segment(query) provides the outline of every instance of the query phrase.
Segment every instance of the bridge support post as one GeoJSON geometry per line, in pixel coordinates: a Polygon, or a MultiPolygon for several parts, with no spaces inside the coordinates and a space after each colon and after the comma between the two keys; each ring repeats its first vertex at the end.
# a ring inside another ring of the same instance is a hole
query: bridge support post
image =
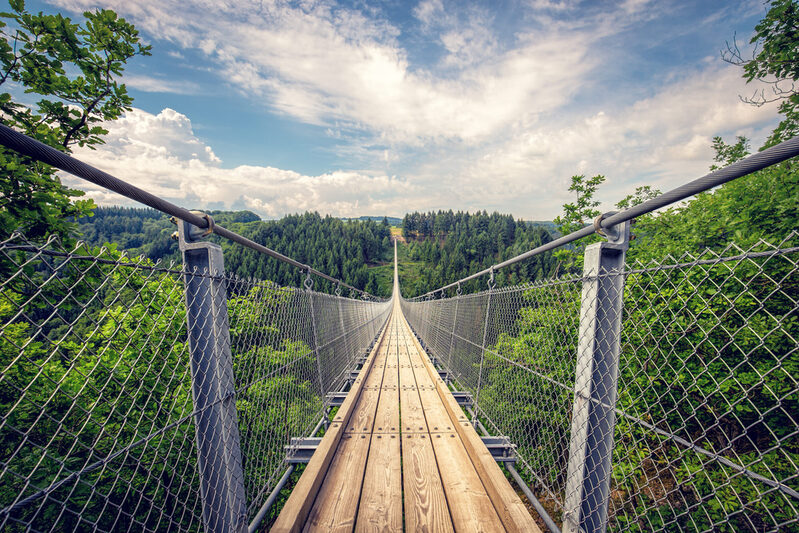
{"type": "Polygon", "coordinates": [[[457,288],[455,300],[455,309],[451,334],[450,344],[445,365],[445,369],[449,371],[452,367],[451,365],[454,346],[455,329],[457,324],[458,313],[459,307],[459,302],[461,298],[461,292],[462,294],[460,283],[458,283],[457,288]]]}
{"type": "Polygon", "coordinates": [[[585,533],[604,532],[606,527],[611,478],[619,359],[624,280],[623,272],[626,252],[629,245],[629,221],[604,231],[608,241],[587,246],[585,251],[579,334],[570,447],[566,485],[563,533],[585,533]]]}
{"type": "Polygon", "coordinates": [[[491,309],[492,297],[495,285],[494,271],[492,266],[488,283],[488,295],[485,313],[484,329],[481,347],[480,361],[478,373],[478,379],[473,410],[473,425],[477,425],[479,413],[479,399],[482,386],[482,379],[486,347],[488,336],[489,324],[491,309]]]}
{"type": "Polygon", "coordinates": [[[204,530],[210,532],[247,532],[247,512],[239,432],[235,401],[236,395],[229,332],[226,286],[222,248],[218,245],[203,241],[203,230],[184,221],[178,221],[178,236],[186,273],[184,274],[187,328],[189,348],[197,455],[203,511],[204,530]]]}
{"type": "MultiPolygon", "coordinates": [[[[320,395],[323,399],[328,391],[325,387],[322,370],[321,357],[317,335],[316,315],[314,302],[313,281],[311,278],[310,268],[306,268],[306,278],[304,282],[304,286],[309,300],[309,306],[311,318],[312,334],[313,348],[316,360],[319,379],[320,391],[320,395]]],[[[324,426],[327,430],[328,424],[326,419],[324,426]]]]}

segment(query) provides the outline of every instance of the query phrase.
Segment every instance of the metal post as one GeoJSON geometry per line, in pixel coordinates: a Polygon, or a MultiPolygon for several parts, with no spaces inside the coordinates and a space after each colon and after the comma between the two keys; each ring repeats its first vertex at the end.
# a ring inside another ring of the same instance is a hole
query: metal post
{"type": "Polygon", "coordinates": [[[336,297],[341,335],[343,337],[344,349],[346,353],[346,359],[349,365],[355,361],[356,354],[350,352],[348,335],[346,335],[345,324],[344,325],[341,291],[340,283],[334,293],[336,297]]]}
{"type": "Polygon", "coordinates": [[[474,404],[473,424],[477,422],[479,407],[479,399],[482,383],[482,376],[485,356],[487,337],[488,328],[493,290],[495,285],[494,273],[493,268],[490,271],[490,276],[488,282],[489,291],[488,292],[488,298],[485,315],[483,338],[482,342],[480,363],[478,375],[478,381],[474,404]]]}
{"type": "Polygon", "coordinates": [[[460,302],[462,291],[459,283],[457,286],[455,301],[455,310],[452,328],[450,345],[447,357],[446,365],[446,369],[449,370],[452,368],[451,363],[452,359],[452,355],[454,348],[454,344],[455,330],[457,322],[459,306],[459,300],[460,302]]]}
{"type": "MultiPolygon", "coordinates": [[[[310,268],[306,268],[307,274],[304,284],[309,300],[312,326],[313,344],[313,348],[317,364],[320,388],[320,395],[323,399],[327,391],[324,386],[323,377],[321,366],[319,347],[317,336],[316,318],[314,304],[314,294],[312,290],[313,284],[313,280],[311,279],[310,268]]],[[[327,429],[327,424],[325,424],[325,429],[327,429]]]]}
{"type": "MultiPolygon", "coordinates": [[[[222,248],[218,245],[200,240],[210,233],[181,220],[178,224],[178,236],[186,273],[184,274],[188,341],[191,358],[190,362],[195,419],[197,453],[205,532],[247,532],[247,514],[241,452],[235,398],[235,386],[229,332],[226,286],[222,248]]],[[[209,220],[209,227],[214,227],[211,217],[200,213],[209,220]]]]}
{"type": "Polygon", "coordinates": [[[565,497],[563,533],[592,533],[605,531],[610,488],[617,390],[624,280],[623,272],[626,251],[629,245],[629,221],[606,230],[608,242],[590,245],[585,250],[583,284],[581,302],[580,323],[570,447],[565,497]]]}

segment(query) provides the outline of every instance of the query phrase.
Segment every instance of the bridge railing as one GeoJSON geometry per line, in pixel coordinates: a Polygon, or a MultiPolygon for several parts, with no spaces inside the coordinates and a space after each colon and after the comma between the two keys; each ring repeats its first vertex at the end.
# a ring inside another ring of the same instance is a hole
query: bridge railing
{"type": "Polygon", "coordinates": [[[165,265],[80,243],[67,249],[54,240],[33,243],[16,233],[0,245],[0,529],[12,531],[244,531],[257,529],[292,470],[284,461],[291,438],[315,435],[324,428],[330,407],[326,394],[346,388],[355,369],[388,317],[391,304],[216,224],[208,214],[183,209],[0,124],[0,144],[119,193],[173,216],[184,263],[165,265]],[[283,287],[269,281],[238,278],[225,272],[222,247],[205,239],[212,233],[300,269],[306,275],[302,288],[283,287]],[[312,290],[315,277],[333,283],[335,295],[312,290]]]}
{"type": "Polygon", "coordinates": [[[438,363],[448,371],[457,389],[472,392],[478,422],[491,434],[506,435],[518,446],[518,467],[549,514],[568,529],[567,512],[592,512],[602,499],[584,494],[580,478],[611,466],[606,511],[608,529],[624,531],[688,530],[779,531],[796,527],[799,508],[799,312],[799,234],[794,233],[780,243],[761,242],[745,250],[732,245],[720,252],[708,250],[650,264],[626,264],[619,274],[571,276],[440,299],[420,298],[403,302],[404,313],[438,363]],[[595,278],[618,276],[625,282],[620,327],[607,333],[619,339],[618,368],[588,368],[599,364],[586,342],[591,302],[597,303],[595,278]],[[580,399],[612,413],[609,463],[595,454],[609,427],[600,425],[598,412],[583,413],[580,399]],[[616,402],[596,395],[602,380],[618,383],[616,402]],[[582,495],[582,511],[570,500],[582,495]],[[579,462],[580,472],[569,461],[579,462]]]}
{"type": "Polygon", "coordinates": [[[743,249],[732,243],[722,250],[686,250],[684,255],[644,264],[626,261],[631,219],[799,154],[799,137],[765,151],[620,213],[606,213],[588,227],[402,304],[404,314],[436,363],[446,371],[457,389],[472,393],[474,424],[486,433],[508,436],[518,447],[518,465],[524,482],[534,489],[535,504],[551,529],[571,532],[624,531],[784,531],[799,528],[799,233],[794,232],[775,242],[760,241],[743,249]],[[585,247],[582,274],[499,288],[493,284],[496,271],[597,232],[607,241],[585,247]],[[488,275],[487,290],[461,295],[463,284],[488,275]]]}
{"type": "Polygon", "coordinates": [[[286,468],[284,448],[292,438],[316,432],[325,414],[325,393],[339,390],[387,317],[389,303],[350,298],[256,280],[127,257],[112,250],[97,251],[81,244],[66,250],[55,240],[36,245],[17,235],[0,244],[0,370],[0,528],[10,531],[243,530],[254,520],[286,468]],[[217,337],[196,334],[213,322],[217,337]],[[212,345],[212,358],[198,359],[198,352],[212,345]],[[216,307],[204,300],[212,292],[221,298],[216,307]],[[218,479],[234,473],[239,479],[218,479]],[[229,367],[220,364],[227,353],[229,367]]]}

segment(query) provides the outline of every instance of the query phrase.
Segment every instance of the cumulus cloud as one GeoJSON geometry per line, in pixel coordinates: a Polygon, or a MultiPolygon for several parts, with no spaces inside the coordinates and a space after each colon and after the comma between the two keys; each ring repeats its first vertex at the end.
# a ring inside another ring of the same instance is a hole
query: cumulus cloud
{"type": "Polygon", "coordinates": [[[737,97],[745,88],[737,69],[718,67],[688,73],[664,86],[656,94],[613,109],[599,109],[588,115],[577,115],[565,120],[561,117],[541,122],[536,127],[517,131],[496,147],[464,161],[465,166],[452,179],[468,190],[472,182],[484,195],[484,201],[496,205],[514,205],[513,212],[530,217],[555,216],[568,196],[568,184],[571,174],[605,174],[608,180],[601,190],[600,197],[609,209],[619,199],[632,192],[637,185],[651,184],[665,191],[706,173],[713,156],[711,140],[714,135],[748,135],[758,145],[775,122],[775,107],[755,107],[743,103],[737,97]]]}
{"type": "MultiPolygon", "coordinates": [[[[395,212],[398,200],[414,194],[414,186],[393,176],[368,174],[350,171],[335,171],[316,176],[303,175],[293,171],[269,167],[243,165],[226,169],[212,149],[195,135],[188,117],[171,109],[165,109],[156,115],[134,108],[118,121],[104,124],[109,131],[105,143],[96,150],[77,149],[75,155],[86,162],[148,191],[189,208],[249,209],[264,217],[276,217],[289,213],[309,210],[339,216],[356,216],[368,212],[380,213],[395,212]]],[[[102,205],[124,205],[132,203],[125,198],[78,179],[65,176],[65,181],[86,191],[102,205]]]]}
{"type": "MultiPolygon", "coordinates": [[[[500,49],[487,26],[487,13],[472,9],[461,18],[448,15],[440,3],[420,6],[417,12],[440,31],[440,43],[446,54],[445,65],[459,67],[456,73],[443,78],[429,69],[410,64],[406,50],[397,41],[399,30],[387,21],[322,1],[291,3],[185,1],[142,0],[135,2],[108,0],[105,4],[128,17],[149,34],[202,52],[218,66],[224,79],[246,93],[263,98],[272,109],[311,124],[342,126],[375,134],[392,143],[419,143],[439,139],[480,140],[495,134],[514,122],[566,103],[584,75],[596,64],[588,54],[593,38],[589,32],[552,31],[533,39],[523,35],[507,49],[500,49]]],[[[60,5],[77,11],[94,6],[93,0],[54,0],[60,5]]]]}
{"type": "MultiPolygon", "coordinates": [[[[336,152],[351,164],[314,176],[266,166],[225,167],[209,145],[194,135],[189,118],[168,108],[155,115],[136,110],[109,127],[109,144],[84,156],[101,167],[189,206],[247,208],[269,217],[310,209],[345,217],[367,213],[401,214],[418,209],[496,209],[535,219],[555,217],[566,198],[569,177],[574,173],[605,174],[609,178],[600,195],[608,207],[642,183],[666,189],[704,173],[712,158],[710,139],[717,134],[753,136],[755,145],[775,123],[775,107],[754,108],[741,103],[737,95],[747,92],[738,69],[713,62],[658,71],[656,79],[638,80],[635,93],[614,79],[611,87],[596,78],[598,71],[620,72],[618,48],[601,46],[615,36],[616,47],[629,46],[620,35],[638,22],[662,15],[661,7],[650,0],[629,0],[612,6],[563,0],[529,0],[529,19],[511,34],[500,34],[487,11],[442,0],[421,0],[412,13],[427,44],[434,43],[439,53],[431,62],[416,61],[399,28],[381,16],[379,8],[360,10],[342,7],[329,0],[216,2],[211,0],[106,0],[105,4],[129,18],[147,34],[203,56],[228,84],[296,121],[313,124],[337,143],[336,152]],[[359,171],[353,161],[364,162],[360,166],[398,170],[359,171]]],[[[93,7],[93,0],[52,0],[77,11],[93,7]]],[[[95,190],[93,194],[106,203],[120,200],[95,190]]]]}

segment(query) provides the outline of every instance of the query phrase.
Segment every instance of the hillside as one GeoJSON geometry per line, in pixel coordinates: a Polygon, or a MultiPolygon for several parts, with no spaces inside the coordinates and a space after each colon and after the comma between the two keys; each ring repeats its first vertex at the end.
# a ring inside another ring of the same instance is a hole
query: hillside
{"type": "MultiPolygon", "coordinates": [[[[400,281],[405,297],[416,296],[445,285],[552,240],[554,227],[551,222],[525,222],[510,215],[480,211],[473,213],[450,210],[424,213],[414,212],[404,216],[402,232],[405,242],[400,244],[400,281]]],[[[534,280],[549,276],[558,266],[551,254],[547,253],[498,273],[496,281],[500,284],[534,280]]],[[[464,290],[485,288],[486,279],[473,281],[464,286],[464,290]]]]}
{"type": "MultiPolygon", "coordinates": [[[[378,288],[374,267],[391,261],[390,226],[370,220],[344,220],[328,216],[322,217],[317,213],[290,215],[278,220],[264,221],[250,211],[210,211],[217,223],[246,237],[361,289],[383,297],[390,296],[390,286],[378,288]]],[[[176,230],[166,215],[148,208],[100,207],[95,210],[94,216],[78,219],[78,229],[84,241],[98,246],[110,243],[134,256],[143,255],[155,261],[181,261],[178,244],[169,237],[176,230]]],[[[301,275],[296,269],[236,244],[212,237],[225,248],[225,270],[239,276],[272,280],[283,285],[299,285],[301,275]]],[[[316,279],[316,288],[331,290],[330,284],[316,279]]]]}

